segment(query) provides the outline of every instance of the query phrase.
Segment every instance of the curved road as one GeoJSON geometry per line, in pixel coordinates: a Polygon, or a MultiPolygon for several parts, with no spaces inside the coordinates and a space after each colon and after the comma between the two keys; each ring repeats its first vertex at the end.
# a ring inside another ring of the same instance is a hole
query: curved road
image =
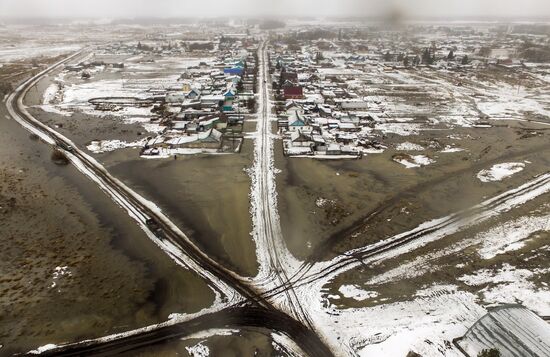
{"type": "MultiPolygon", "coordinates": [[[[75,146],[72,141],[34,118],[26,109],[22,100],[30,88],[46,75],[58,69],[66,63],[78,57],[84,51],[79,51],[36,75],[19,86],[7,99],[6,106],[11,116],[29,131],[37,135],[43,140],[63,152],[78,169],[93,181],[120,206],[128,211],[153,241],[159,246],[174,260],[181,265],[191,268],[209,282],[211,286],[234,305],[225,310],[232,325],[246,327],[252,326],[278,330],[293,339],[304,352],[312,356],[332,356],[331,351],[312,329],[277,309],[252,286],[236,274],[228,270],[207,256],[153,204],[147,201],[110,174],[99,162],[75,146]]],[[[77,355],[113,353],[119,349],[130,350],[179,336],[193,330],[192,325],[202,329],[224,326],[225,320],[206,316],[178,324],[154,326],[138,333],[111,339],[106,339],[60,346],[47,352],[51,354],[74,351],[77,355]]]]}
{"type": "Polygon", "coordinates": [[[232,307],[218,312],[206,314],[184,322],[166,325],[137,334],[122,336],[110,342],[100,342],[93,340],[71,344],[45,351],[40,355],[47,356],[109,356],[134,350],[141,347],[145,347],[178,339],[184,338],[198,332],[214,328],[265,328],[276,331],[282,332],[293,339],[302,350],[307,352],[310,356],[331,356],[331,352],[323,344],[319,344],[315,333],[303,327],[299,322],[287,315],[282,315],[276,311],[259,307],[232,307]]]}

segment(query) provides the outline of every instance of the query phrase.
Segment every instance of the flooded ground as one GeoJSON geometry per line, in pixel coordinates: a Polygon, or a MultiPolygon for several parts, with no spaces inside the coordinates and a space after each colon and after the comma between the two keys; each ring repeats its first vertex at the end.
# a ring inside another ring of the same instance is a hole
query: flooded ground
{"type": "Polygon", "coordinates": [[[442,131],[424,131],[420,135],[407,137],[389,134],[385,142],[389,148],[382,154],[371,154],[360,160],[337,161],[288,158],[282,156],[280,145],[277,145],[276,166],[282,169],[277,182],[282,227],[289,247],[293,253],[300,257],[321,260],[355,247],[360,247],[414,227],[423,222],[480,203],[482,197],[488,197],[506,189],[520,184],[549,167],[548,154],[550,150],[547,127],[528,123],[507,121],[494,123],[500,127],[484,128],[456,128],[442,136],[442,131]],[[476,176],[480,170],[487,169],[498,162],[525,162],[525,170],[501,182],[482,183],[476,176]],[[410,142],[421,145],[426,149],[417,152],[431,158],[435,162],[424,167],[408,168],[393,160],[396,154],[405,153],[413,155],[418,153],[395,149],[401,142],[410,142]],[[447,145],[462,149],[455,152],[442,152],[447,145]]]}
{"type": "Polygon", "coordinates": [[[215,297],[203,280],[173,263],[152,243],[130,218],[94,185],[71,166],[58,167],[50,161],[51,150],[47,145],[30,139],[28,133],[17,122],[8,118],[4,105],[0,109],[0,129],[2,152],[0,167],[2,178],[0,185],[1,214],[0,237],[4,242],[0,266],[1,272],[0,297],[2,327],[0,331],[1,354],[23,352],[48,343],[70,342],[127,330],[166,320],[169,314],[175,312],[195,312],[210,305],[215,297]]]}

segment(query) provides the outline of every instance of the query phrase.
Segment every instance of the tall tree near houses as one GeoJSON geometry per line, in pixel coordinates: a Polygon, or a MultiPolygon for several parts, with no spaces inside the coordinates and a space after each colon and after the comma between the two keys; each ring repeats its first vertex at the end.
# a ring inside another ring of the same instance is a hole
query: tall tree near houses
{"type": "Polygon", "coordinates": [[[429,65],[433,64],[434,60],[434,58],[431,54],[429,48],[425,48],[425,49],[422,55],[422,63],[429,65]]]}
{"type": "Polygon", "coordinates": [[[448,60],[454,60],[455,57],[453,49],[451,49],[447,57],[448,60]]]}

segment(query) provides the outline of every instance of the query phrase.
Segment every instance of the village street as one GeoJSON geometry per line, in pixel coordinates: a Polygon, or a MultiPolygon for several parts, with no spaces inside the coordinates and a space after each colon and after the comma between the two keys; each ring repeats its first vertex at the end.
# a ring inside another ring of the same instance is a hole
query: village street
{"type": "MultiPolygon", "coordinates": [[[[267,51],[267,45],[264,41],[259,49],[260,68],[259,80],[260,84],[258,118],[256,134],[254,157],[255,162],[251,174],[252,181],[251,192],[251,210],[254,227],[253,236],[256,243],[258,260],[260,264],[260,272],[254,280],[262,291],[268,291],[276,287],[287,283],[290,271],[300,265],[298,261],[293,257],[286,247],[282,235],[277,207],[274,166],[273,161],[273,149],[272,118],[270,107],[269,73],[267,51]]],[[[308,315],[303,309],[291,287],[276,299],[281,308],[303,323],[311,326],[308,315]]]]}

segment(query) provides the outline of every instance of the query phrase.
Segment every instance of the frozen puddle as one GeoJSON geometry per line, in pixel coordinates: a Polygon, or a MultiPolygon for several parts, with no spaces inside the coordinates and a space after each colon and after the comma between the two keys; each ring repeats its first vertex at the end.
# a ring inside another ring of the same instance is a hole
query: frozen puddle
{"type": "Polygon", "coordinates": [[[524,163],[517,163],[503,163],[494,165],[489,169],[485,169],[480,171],[477,175],[478,179],[483,182],[489,182],[500,181],[514,174],[522,171],[525,167],[524,163]]]}

